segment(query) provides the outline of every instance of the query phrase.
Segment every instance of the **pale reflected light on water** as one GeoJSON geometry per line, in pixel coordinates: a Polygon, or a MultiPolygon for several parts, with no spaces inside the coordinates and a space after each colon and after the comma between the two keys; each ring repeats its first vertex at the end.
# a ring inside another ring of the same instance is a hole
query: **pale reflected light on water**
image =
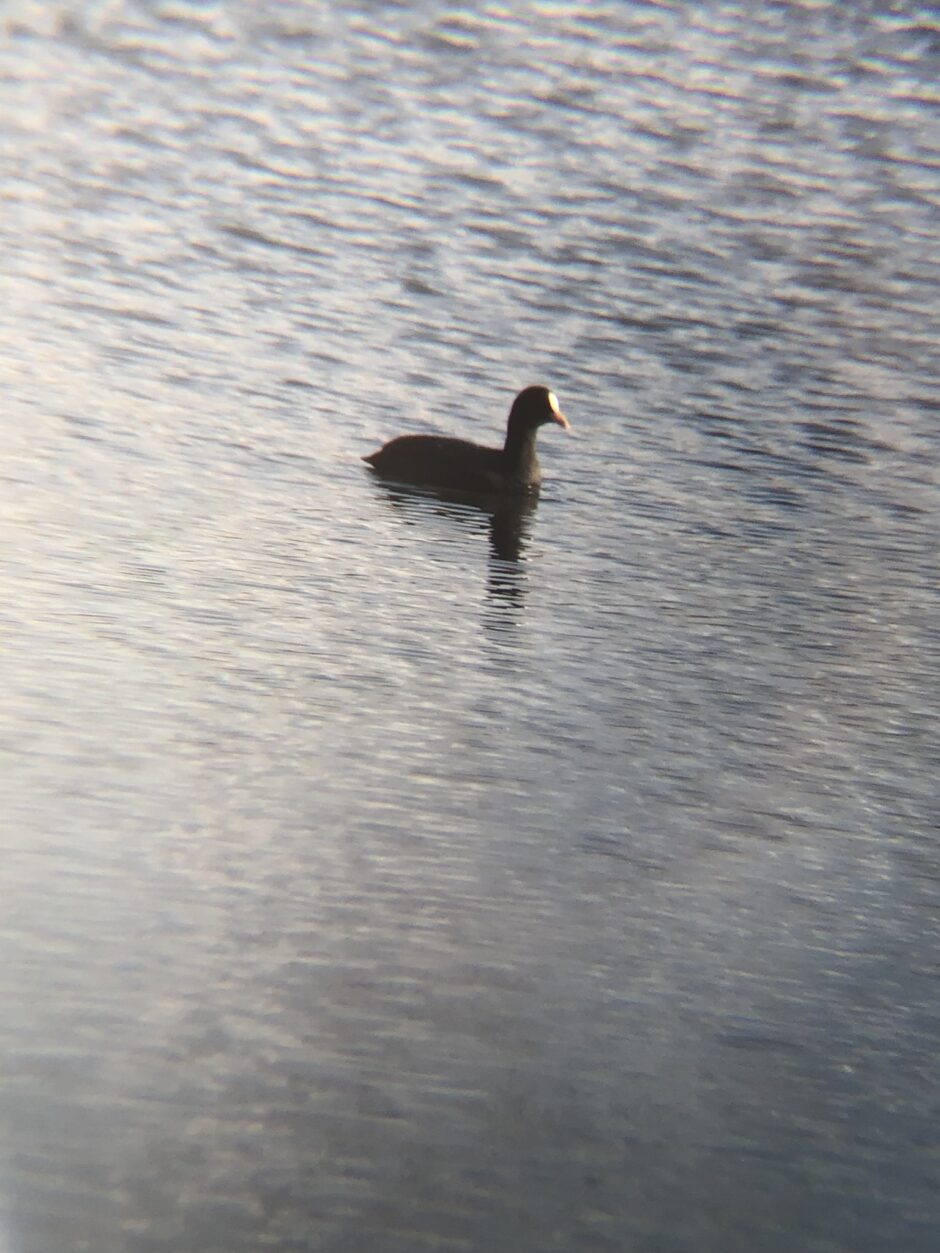
{"type": "Polygon", "coordinates": [[[0,15],[0,378],[4,394],[0,572],[3,907],[0,920],[0,1249],[5,1253],[412,1250],[933,1253],[937,1229],[937,679],[937,22],[923,9],[799,5],[464,6],[21,3],[0,15]],[[358,459],[394,433],[433,430],[497,443],[514,392],[538,380],[557,390],[573,434],[539,443],[546,480],[539,501],[515,511],[381,486],[358,459]]]}

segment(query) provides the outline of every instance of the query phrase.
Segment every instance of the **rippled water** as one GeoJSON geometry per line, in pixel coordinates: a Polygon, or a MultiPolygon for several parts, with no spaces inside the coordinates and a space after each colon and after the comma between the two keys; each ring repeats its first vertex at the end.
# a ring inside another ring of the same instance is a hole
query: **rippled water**
{"type": "Polygon", "coordinates": [[[308,1250],[933,1251],[940,1221],[937,1132],[938,420],[938,22],[928,7],[819,4],[412,5],[91,0],[83,4],[11,2],[0,8],[0,367],[5,455],[0,470],[0,622],[3,632],[3,908],[0,914],[0,1248],[5,1253],[308,1250]],[[540,438],[546,481],[538,506],[511,517],[381,487],[357,459],[393,433],[425,429],[496,441],[515,390],[535,380],[555,388],[575,428],[540,438]]]}

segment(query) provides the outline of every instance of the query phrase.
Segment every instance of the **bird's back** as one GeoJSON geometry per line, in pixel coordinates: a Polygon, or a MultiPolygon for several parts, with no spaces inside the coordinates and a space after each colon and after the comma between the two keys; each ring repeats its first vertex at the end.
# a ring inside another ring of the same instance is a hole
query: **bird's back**
{"type": "Polygon", "coordinates": [[[364,458],[376,471],[387,478],[467,492],[490,492],[524,488],[531,485],[514,485],[507,476],[503,450],[479,445],[469,441],[450,437],[422,435],[404,435],[391,440],[378,450],[364,458]]]}

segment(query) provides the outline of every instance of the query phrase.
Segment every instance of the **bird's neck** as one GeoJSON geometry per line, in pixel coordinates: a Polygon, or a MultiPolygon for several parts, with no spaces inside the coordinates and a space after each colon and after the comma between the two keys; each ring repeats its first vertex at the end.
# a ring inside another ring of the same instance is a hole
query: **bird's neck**
{"type": "Polygon", "coordinates": [[[537,427],[530,427],[515,431],[511,426],[507,433],[504,448],[504,454],[513,475],[527,482],[536,482],[539,477],[539,466],[536,454],[536,443],[537,427]]]}

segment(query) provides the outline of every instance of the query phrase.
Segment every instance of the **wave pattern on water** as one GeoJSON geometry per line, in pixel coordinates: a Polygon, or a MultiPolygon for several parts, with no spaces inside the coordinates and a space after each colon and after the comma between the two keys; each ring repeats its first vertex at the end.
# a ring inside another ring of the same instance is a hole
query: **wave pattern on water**
{"type": "Polygon", "coordinates": [[[6,416],[0,484],[0,622],[8,661],[3,728],[5,912],[0,927],[0,1207],[17,1253],[243,1249],[466,1249],[933,1250],[938,1219],[926,1082],[935,1066],[937,681],[937,22],[920,5],[492,4],[16,0],[0,13],[0,372],[6,416]],[[497,442],[513,392],[540,378],[556,387],[575,429],[540,439],[547,480],[539,503],[511,512],[381,488],[357,458],[395,432],[437,430],[497,442]]]}

